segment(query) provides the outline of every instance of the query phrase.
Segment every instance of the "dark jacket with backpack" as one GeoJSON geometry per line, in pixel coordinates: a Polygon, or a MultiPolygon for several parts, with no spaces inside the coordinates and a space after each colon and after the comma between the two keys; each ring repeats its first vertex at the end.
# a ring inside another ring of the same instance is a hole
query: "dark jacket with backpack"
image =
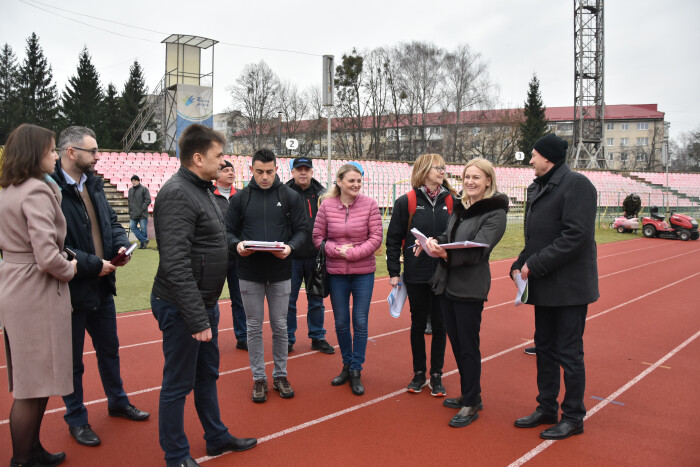
{"type": "Polygon", "coordinates": [[[155,297],[175,304],[192,334],[211,328],[206,310],[216,305],[226,279],[228,260],[224,216],[215,198],[211,181],[204,180],[185,167],[181,167],[162,187],[156,198],[153,216],[160,259],[152,290],[155,297]]]}
{"type": "Polygon", "coordinates": [[[305,217],[308,227],[308,234],[302,247],[293,251],[293,257],[298,259],[309,258],[315,258],[319,252],[314,246],[311,239],[314,223],[318,209],[319,201],[319,197],[326,191],[322,184],[312,177],[308,188],[304,189],[295,183],[294,179],[289,180],[285,185],[289,187],[296,192],[302,197],[305,217]]]}
{"type": "Polygon", "coordinates": [[[451,194],[445,188],[437,197],[434,206],[421,188],[411,190],[415,195],[408,194],[400,196],[395,202],[389,226],[387,231],[386,250],[388,271],[390,277],[398,277],[401,272],[400,256],[403,250],[404,262],[404,273],[403,282],[408,283],[427,283],[432,276],[437,266],[438,258],[432,258],[423,252],[416,258],[414,253],[415,236],[409,231],[414,227],[428,237],[436,237],[445,233],[445,229],[455,201],[451,194]],[[412,216],[409,207],[409,196],[415,196],[415,210],[412,216]],[[409,226],[409,217],[411,221],[409,226]]]}
{"type": "Polygon", "coordinates": [[[119,248],[130,246],[125,230],[118,221],[116,214],[108,202],[104,192],[102,179],[89,173],[83,187],[89,194],[97,217],[102,238],[102,245],[105,258],[96,257],[91,231],[91,224],[85,205],[75,184],[69,185],[64,176],[59,159],[55,171],[52,175],[62,192],[61,207],[67,223],[66,247],[75,252],[77,261],[77,273],[69,283],[72,307],[76,310],[96,310],[100,303],[100,293],[110,293],[116,295],[116,277],[114,272],[99,278],[103,265],[103,259],[110,259],[117,255],[119,248]]]}
{"type": "Polygon", "coordinates": [[[271,253],[259,251],[245,257],[239,256],[236,250],[239,241],[273,241],[284,242],[292,248],[292,253],[303,246],[306,239],[309,234],[302,199],[295,191],[283,184],[277,176],[270,189],[262,190],[253,178],[246,187],[235,194],[230,200],[230,205],[226,219],[227,239],[230,254],[235,254],[237,259],[238,275],[240,279],[257,282],[276,282],[291,279],[292,255],[284,259],[279,259],[271,253]]]}

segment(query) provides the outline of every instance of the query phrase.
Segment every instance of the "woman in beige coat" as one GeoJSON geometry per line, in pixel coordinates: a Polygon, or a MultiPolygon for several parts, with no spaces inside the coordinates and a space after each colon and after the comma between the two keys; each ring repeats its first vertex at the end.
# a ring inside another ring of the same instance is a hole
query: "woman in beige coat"
{"type": "Polygon", "coordinates": [[[66,232],[66,222],[60,207],[60,190],[46,174],[53,172],[56,158],[54,133],[38,126],[23,124],[10,134],[5,147],[0,172],[0,247],[3,257],[0,267],[0,322],[4,328],[3,334],[6,353],[9,387],[15,399],[10,414],[10,427],[13,449],[12,466],[33,466],[56,465],[64,460],[65,453],[51,454],[44,449],[39,441],[40,426],[49,396],[70,394],[73,390],[72,379],[71,310],[68,282],[76,272],[76,261],[67,259],[67,253],[63,251],[66,232]]]}

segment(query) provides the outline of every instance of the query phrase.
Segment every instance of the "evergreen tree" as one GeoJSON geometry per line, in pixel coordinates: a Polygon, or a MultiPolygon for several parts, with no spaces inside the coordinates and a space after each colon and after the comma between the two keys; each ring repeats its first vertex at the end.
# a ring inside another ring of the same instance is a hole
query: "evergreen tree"
{"type": "Polygon", "coordinates": [[[524,105],[524,113],[525,121],[520,124],[521,136],[519,143],[519,149],[523,152],[525,157],[522,163],[527,165],[530,160],[533,147],[536,141],[547,133],[547,126],[548,122],[545,115],[546,108],[543,104],[539,88],[539,81],[534,74],[529,84],[529,88],[526,101],[524,105]]]}
{"type": "Polygon", "coordinates": [[[0,52],[0,144],[4,144],[11,131],[18,125],[19,110],[18,85],[18,68],[15,55],[10,46],[6,43],[0,52]]]}
{"type": "MultiPolygon", "coordinates": [[[[122,128],[121,135],[119,136],[120,142],[131,124],[134,120],[146,102],[147,92],[143,70],[137,60],[133,64],[130,68],[130,73],[120,100],[121,104],[122,128]]],[[[159,141],[149,144],[145,144],[138,138],[131,149],[135,150],[140,149],[145,149],[158,147],[159,141]]],[[[156,131],[156,126],[152,119],[151,119],[144,129],[156,131]]]]}
{"type": "Polygon", "coordinates": [[[56,131],[58,112],[58,95],[56,86],[53,82],[52,69],[44,55],[37,35],[33,33],[27,40],[26,54],[25,59],[21,66],[19,79],[21,106],[19,122],[32,123],[56,131]]]}
{"type": "Polygon", "coordinates": [[[79,56],[79,62],[76,75],[70,78],[62,95],[62,116],[65,126],[75,125],[88,127],[97,132],[97,141],[103,145],[104,137],[102,133],[104,115],[103,104],[103,93],[99,81],[99,76],[96,69],[92,63],[91,58],[85,46],[79,56]]]}
{"type": "Polygon", "coordinates": [[[99,143],[101,147],[112,149],[116,149],[121,147],[121,139],[124,133],[121,129],[120,102],[120,97],[115,86],[110,82],[107,87],[103,103],[103,115],[101,133],[101,139],[99,143]]]}

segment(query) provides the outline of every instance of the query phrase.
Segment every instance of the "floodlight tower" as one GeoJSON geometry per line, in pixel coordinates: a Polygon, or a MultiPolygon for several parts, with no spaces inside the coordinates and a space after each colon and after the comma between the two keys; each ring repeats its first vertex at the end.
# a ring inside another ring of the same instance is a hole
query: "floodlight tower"
{"type": "Polygon", "coordinates": [[[604,17],[603,0],[574,0],[574,32],[575,68],[574,135],[572,150],[574,157],[573,167],[605,167],[605,158],[603,140],[604,105],[604,17]]]}

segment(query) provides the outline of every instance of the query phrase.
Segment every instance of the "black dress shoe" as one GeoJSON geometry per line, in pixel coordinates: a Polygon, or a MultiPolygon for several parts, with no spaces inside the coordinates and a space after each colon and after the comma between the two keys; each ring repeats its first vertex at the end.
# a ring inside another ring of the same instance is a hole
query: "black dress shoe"
{"type": "Polygon", "coordinates": [[[190,457],[189,457],[184,460],[183,461],[176,464],[166,464],[166,467],[199,467],[200,465],[195,460],[190,457]]]}
{"type": "Polygon", "coordinates": [[[109,415],[113,417],[123,417],[133,421],[143,421],[149,418],[150,414],[147,412],[141,411],[131,404],[129,404],[125,407],[120,408],[108,407],[109,415]]]}
{"type": "Polygon", "coordinates": [[[349,379],[349,364],[344,364],[341,373],[336,377],[332,380],[331,384],[334,386],[339,386],[345,384],[349,379]]]}
{"type": "Polygon", "coordinates": [[[532,428],[538,426],[542,424],[556,424],[558,421],[558,415],[547,414],[540,412],[536,410],[531,415],[517,419],[514,423],[515,426],[521,428],[532,428]]]}
{"type": "MultiPolygon", "coordinates": [[[[443,406],[450,408],[456,409],[460,409],[465,406],[462,403],[462,396],[455,398],[448,398],[443,401],[443,406]]],[[[475,406],[477,411],[483,410],[483,403],[480,395],[479,400],[477,405],[475,406]]]]}
{"type": "Polygon", "coordinates": [[[235,348],[243,350],[248,351],[248,346],[247,341],[237,341],[235,348]]]}
{"type": "Polygon", "coordinates": [[[257,439],[253,438],[239,438],[233,437],[230,441],[223,445],[218,448],[212,449],[207,448],[207,455],[212,456],[217,456],[230,451],[238,452],[247,450],[253,448],[257,443],[257,439]]]}
{"type": "Polygon", "coordinates": [[[89,424],[79,426],[69,426],[69,430],[70,434],[74,437],[79,444],[86,446],[96,446],[100,444],[101,440],[91,428],[89,424]]]}
{"type": "Polygon", "coordinates": [[[64,452],[59,452],[54,454],[50,453],[44,449],[40,442],[37,442],[32,449],[33,459],[41,466],[56,466],[60,464],[65,460],[66,456],[64,452]]]}
{"type": "Polygon", "coordinates": [[[350,373],[350,381],[351,389],[353,394],[359,396],[364,394],[365,390],[362,384],[361,379],[361,370],[350,370],[349,375],[350,373]]]}
{"type": "Polygon", "coordinates": [[[541,432],[540,437],[544,439],[553,440],[562,440],[574,435],[582,434],[584,430],[583,427],[583,422],[576,423],[562,420],[555,425],[541,432]]]}
{"type": "Polygon", "coordinates": [[[292,352],[294,349],[294,343],[289,342],[288,345],[288,353],[292,352]]]}
{"type": "Polygon", "coordinates": [[[321,353],[328,354],[335,354],[335,349],[324,339],[312,339],[311,349],[320,351],[321,353]]]}
{"type": "Polygon", "coordinates": [[[450,420],[449,425],[453,427],[465,427],[478,418],[478,411],[476,406],[467,407],[465,406],[450,420]]]}

